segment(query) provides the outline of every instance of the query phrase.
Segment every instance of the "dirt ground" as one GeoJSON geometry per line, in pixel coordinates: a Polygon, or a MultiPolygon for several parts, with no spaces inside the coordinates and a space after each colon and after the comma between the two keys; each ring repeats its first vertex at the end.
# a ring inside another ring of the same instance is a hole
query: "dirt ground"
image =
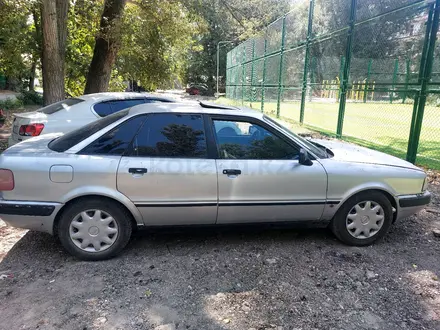
{"type": "Polygon", "coordinates": [[[430,187],[436,194],[430,209],[396,224],[386,239],[370,247],[359,248],[342,245],[327,230],[259,227],[234,229],[200,229],[196,230],[143,232],[135,236],[121,255],[113,260],[101,262],[82,262],[70,257],[52,236],[0,226],[0,251],[3,259],[0,264],[0,329],[16,329],[260,329],[440,329],[440,238],[433,237],[432,228],[439,226],[440,204],[440,185],[430,187]]]}
{"type": "Polygon", "coordinates": [[[120,256],[105,262],[81,262],[68,255],[54,238],[46,234],[9,228],[0,221],[0,329],[148,329],[163,330],[184,329],[291,330],[326,329],[440,329],[440,239],[434,236],[433,229],[440,229],[440,175],[430,171],[430,189],[434,195],[431,205],[418,215],[396,223],[387,237],[371,247],[359,248],[346,246],[338,242],[327,230],[289,227],[275,228],[267,226],[219,229],[156,230],[136,234],[120,256]]]}

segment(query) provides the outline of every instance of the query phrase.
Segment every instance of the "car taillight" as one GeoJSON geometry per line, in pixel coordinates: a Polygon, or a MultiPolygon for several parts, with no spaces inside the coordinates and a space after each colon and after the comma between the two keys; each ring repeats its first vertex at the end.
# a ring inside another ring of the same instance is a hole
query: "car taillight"
{"type": "Polygon", "coordinates": [[[33,124],[25,125],[20,126],[19,131],[19,135],[22,136],[38,136],[44,128],[44,124],[38,123],[37,124],[33,124]]]}
{"type": "Polygon", "coordinates": [[[9,191],[14,189],[14,176],[12,171],[7,169],[0,169],[0,191],[9,191]]]}

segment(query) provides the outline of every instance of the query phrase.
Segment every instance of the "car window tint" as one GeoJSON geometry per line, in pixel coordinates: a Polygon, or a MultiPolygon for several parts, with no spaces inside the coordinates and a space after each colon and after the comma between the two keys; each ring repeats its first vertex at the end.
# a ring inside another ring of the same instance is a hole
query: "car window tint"
{"type": "Polygon", "coordinates": [[[146,98],[145,101],[145,103],[173,103],[173,101],[172,100],[156,98],[146,98]]]}
{"type": "Polygon", "coordinates": [[[48,146],[51,150],[59,152],[63,152],[69,149],[80,142],[94,134],[105,127],[113,123],[127,115],[129,111],[127,109],[126,111],[122,111],[106,117],[95,121],[84,126],[78,129],[72,131],[50,142],[48,146]]]}
{"type": "Polygon", "coordinates": [[[230,121],[214,120],[214,132],[216,136],[220,157],[224,159],[298,159],[299,151],[285,141],[264,128],[258,125],[252,123],[241,121],[230,121]]]}
{"type": "Polygon", "coordinates": [[[147,120],[133,141],[133,146],[131,156],[144,157],[171,157],[194,158],[205,158],[207,155],[207,149],[205,136],[202,117],[201,115],[183,114],[154,114],[149,116],[147,120]]]}
{"type": "Polygon", "coordinates": [[[140,126],[144,121],[147,116],[143,115],[141,116],[136,116],[129,119],[119,125],[93,142],[81,151],[80,154],[95,155],[122,155],[126,150],[130,144],[134,136],[138,130],[140,126]]]}
{"type": "Polygon", "coordinates": [[[111,102],[107,101],[108,102],[103,102],[95,104],[93,107],[94,111],[101,117],[104,117],[109,115],[113,113],[112,110],[111,106],[111,102]]]}
{"type": "Polygon", "coordinates": [[[79,103],[84,102],[84,100],[76,98],[70,98],[65,100],[57,102],[42,108],[37,111],[40,112],[47,114],[52,114],[61,110],[66,109],[67,109],[72,106],[79,103]]]}
{"type": "Polygon", "coordinates": [[[93,106],[94,110],[100,117],[104,117],[124,109],[130,108],[136,105],[145,103],[145,101],[142,97],[142,99],[134,99],[118,100],[114,100],[98,103],[93,106]]]}
{"type": "Polygon", "coordinates": [[[143,98],[141,99],[133,99],[119,100],[115,100],[111,102],[111,107],[113,112],[115,112],[141,104],[145,103],[145,99],[143,98]]]}
{"type": "Polygon", "coordinates": [[[321,158],[327,158],[331,156],[327,151],[328,150],[324,147],[319,147],[319,145],[314,144],[314,142],[308,140],[294,133],[288,128],[281,124],[277,121],[265,115],[263,117],[264,120],[269,122],[276,126],[280,129],[286,134],[291,136],[301,141],[310,150],[317,156],[321,158]]]}

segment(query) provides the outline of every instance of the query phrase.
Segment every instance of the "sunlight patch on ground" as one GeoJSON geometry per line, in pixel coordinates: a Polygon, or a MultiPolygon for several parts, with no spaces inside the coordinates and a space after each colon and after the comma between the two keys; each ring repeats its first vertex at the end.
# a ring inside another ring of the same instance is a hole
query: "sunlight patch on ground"
{"type": "MultiPolygon", "coordinates": [[[[425,310],[425,315],[421,315],[425,320],[434,321],[440,321],[440,280],[437,274],[432,271],[428,270],[421,270],[419,271],[412,272],[407,275],[409,279],[412,284],[412,289],[415,294],[420,297],[420,301],[425,310]]],[[[414,269],[418,267],[417,265],[413,265],[414,269]]]]}
{"type": "Polygon", "coordinates": [[[27,230],[15,228],[6,225],[4,221],[0,219],[0,262],[3,260],[9,251],[27,232],[27,230]]]}

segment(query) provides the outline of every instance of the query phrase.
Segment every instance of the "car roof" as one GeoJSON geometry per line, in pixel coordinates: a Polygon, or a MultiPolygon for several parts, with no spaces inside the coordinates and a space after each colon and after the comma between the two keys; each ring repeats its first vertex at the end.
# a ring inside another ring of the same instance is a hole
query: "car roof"
{"type": "Polygon", "coordinates": [[[170,112],[183,113],[198,113],[215,114],[239,116],[246,116],[258,118],[262,118],[263,114],[260,112],[249,108],[243,107],[227,106],[213,103],[203,102],[195,102],[189,103],[152,103],[136,105],[129,110],[129,114],[132,115],[144,113],[166,113],[170,112]]]}
{"type": "Polygon", "coordinates": [[[156,98],[173,102],[178,102],[171,98],[156,94],[149,93],[129,92],[104,92],[100,93],[96,93],[88,94],[76,97],[85,101],[98,102],[119,99],[125,99],[150,98],[156,98]]]}

